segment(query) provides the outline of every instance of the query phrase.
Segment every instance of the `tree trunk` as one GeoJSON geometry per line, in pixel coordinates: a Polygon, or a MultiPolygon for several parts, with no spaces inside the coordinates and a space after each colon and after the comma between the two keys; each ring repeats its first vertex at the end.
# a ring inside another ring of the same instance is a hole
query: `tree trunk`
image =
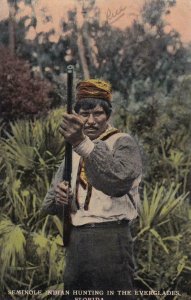
{"type": "Polygon", "coordinates": [[[16,27],[15,17],[16,13],[16,1],[17,0],[13,1],[8,0],[9,12],[9,48],[12,55],[16,54],[15,53],[16,47],[16,31],[15,33],[16,27]]]}
{"type": "Polygon", "coordinates": [[[78,51],[82,68],[84,77],[84,79],[89,79],[90,77],[88,65],[86,57],[86,52],[85,47],[83,41],[83,35],[82,28],[83,24],[82,9],[80,4],[78,2],[77,5],[77,11],[76,22],[78,38],[77,39],[77,43],[78,51]]]}

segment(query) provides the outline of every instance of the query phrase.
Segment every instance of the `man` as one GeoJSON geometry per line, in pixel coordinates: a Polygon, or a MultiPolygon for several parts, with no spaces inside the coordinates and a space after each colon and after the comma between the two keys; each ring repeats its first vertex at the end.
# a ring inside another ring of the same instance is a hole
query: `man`
{"type": "Polygon", "coordinates": [[[70,291],[70,297],[65,299],[76,299],[72,295],[74,290],[88,291],[86,290],[99,291],[104,294],[102,299],[123,299],[122,295],[116,291],[126,290],[131,291],[132,295],[127,299],[133,299],[133,272],[134,268],[132,242],[130,231],[130,223],[136,218],[139,201],[138,187],[140,182],[142,169],[139,149],[133,138],[127,134],[119,132],[108,123],[112,108],[111,103],[111,85],[104,81],[92,79],[80,82],[77,86],[75,113],[70,115],[65,113],[60,129],[61,134],[73,147],[73,161],[72,182],[68,200],[68,184],[62,181],[64,162],[62,163],[46,196],[42,207],[49,214],[61,214],[63,203],[70,204],[72,228],[69,245],[66,250],[66,265],[64,275],[64,289],[70,291]],[[114,297],[107,295],[110,290],[114,291],[114,297]]]}

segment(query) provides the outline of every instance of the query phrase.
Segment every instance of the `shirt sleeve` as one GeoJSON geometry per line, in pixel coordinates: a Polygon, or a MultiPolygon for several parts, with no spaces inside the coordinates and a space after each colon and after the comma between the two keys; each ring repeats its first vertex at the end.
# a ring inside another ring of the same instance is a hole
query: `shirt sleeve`
{"type": "Polygon", "coordinates": [[[63,207],[62,205],[55,202],[55,188],[58,183],[62,181],[63,172],[64,168],[64,161],[63,161],[57,171],[53,179],[49,189],[46,195],[42,204],[41,213],[44,215],[50,214],[51,215],[58,215],[61,219],[62,217],[63,211],[63,207]]]}
{"type": "Polygon", "coordinates": [[[113,150],[110,150],[105,141],[99,141],[95,142],[93,150],[90,153],[85,159],[85,168],[88,179],[92,186],[110,196],[119,197],[124,195],[130,191],[133,182],[137,177],[141,175],[142,171],[142,165],[140,153],[138,145],[135,141],[131,136],[127,135],[118,139],[114,145],[113,150]]]}

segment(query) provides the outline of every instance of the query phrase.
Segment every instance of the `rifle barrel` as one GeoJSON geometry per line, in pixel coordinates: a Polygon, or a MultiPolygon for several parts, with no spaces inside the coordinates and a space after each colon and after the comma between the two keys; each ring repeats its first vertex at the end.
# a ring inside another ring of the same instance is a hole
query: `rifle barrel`
{"type": "MultiPolygon", "coordinates": [[[[65,165],[64,169],[63,180],[67,181],[69,183],[69,187],[71,185],[71,181],[72,165],[72,145],[67,142],[65,144],[65,165]]],[[[73,85],[73,66],[71,65],[70,64],[67,68],[67,113],[71,114],[72,113],[72,109],[73,85]]]]}
{"type": "Polygon", "coordinates": [[[70,64],[67,68],[67,76],[68,74],[67,79],[67,113],[72,113],[72,100],[73,92],[72,94],[73,88],[73,66],[71,65],[70,64]]]}
{"type": "MultiPolygon", "coordinates": [[[[64,167],[63,180],[68,182],[69,186],[70,187],[71,187],[71,183],[72,163],[72,146],[69,142],[65,142],[65,163],[64,167]]],[[[70,207],[68,204],[63,206],[63,216],[64,220],[63,225],[63,242],[65,247],[67,246],[69,242],[71,226],[70,213],[70,207]]],[[[72,65],[67,66],[67,113],[72,113],[72,109],[73,85],[73,71],[74,69],[72,65]]]]}

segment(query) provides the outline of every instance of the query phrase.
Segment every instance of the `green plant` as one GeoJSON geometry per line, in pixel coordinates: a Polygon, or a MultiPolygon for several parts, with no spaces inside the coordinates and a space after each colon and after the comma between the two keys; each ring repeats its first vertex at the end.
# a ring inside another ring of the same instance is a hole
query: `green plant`
{"type": "MultiPolygon", "coordinates": [[[[148,299],[155,297],[157,299],[169,299],[165,294],[162,297],[162,292],[177,290],[182,292],[188,292],[188,282],[187,278],[191,272],[191,258],[188,249],[187,240],[191,239],[191,233],[190,228],[191,220],[188,213],[189,208],[189,204],[186,200],[189,194],[179,194],[180,186],[173,183],[168,189],[164,186],[156,185],[154,190],[144,187],[144,197],[140,209],[140,214],[139,223],[137,223],[137,232],[135,236],[136,244],[136,256],[138,265],[138,269],[136,274],[137,284],[141,289],[145,289],[151,291],[155,290],[161,292],[161,296],[153,295],[148,299]],[[185,232],[185,226],[187,229],[185,232]]],[[[172,299],[176,299],[175,295],[172,299]]]]}
{"type": "Polygon", "coordinates": [[[1,171],[1,212],[0,217],[2,220],[0,223],[1,232],[0,239],[0,251],[1,253],[0,262],[2,266],[1,271],[1,282],[0,286],[3,296],[5,290],[14,289],[46,289],[49,285],[60,284],[62,280],[64,261],[62,238],[62,225],[60,220],[55,216],[49,216],[45,217],[40,214],[42,201],[50,184],[53,175],[58,165],[62,160],[64,155],[64,141],[58,130],[61,118],[62,110],[51,112],[47,119],[40,119],[33,121],[21,120],[11,124],[11,132],[5,132],[0,141],[2,158],[0,162],[1,171]]]}
{"type": "Polygon", "coordinates": [[[37,218],[41,203],[42,200],[45,195],[57,166],[60,163],[64,156],[64,141],[59,133],[58,129],[60,122],[62,110],[50,113],[49,118],[35,121],[35,122],[21,120],[11,125],[11,133],[6,132],[6,137],[1,140],[2,148],[3,168],[5,168],[5,176],[2,184],[2,188],[4,192],[4,200],[6,204],[3,209],[7,213],[8,211],[13,213],[14,217],[22,222],[31,226],[37,218]]]}
{"type": "Polygon", "coordinates": [[[6,273],[8,268],[14,268],[19,264],[24,267],[25,263],[25,249],[26,241],[25,237],[24,232],[20,225],[16,225],[12,223],[10,219],[6,218],[2,218],[0,222],[0,232],[1,248],[3,244],[3,251],[1,251],[0,259],[1,267],[1,283],[3,280],[4,276],[6,273]]]}

